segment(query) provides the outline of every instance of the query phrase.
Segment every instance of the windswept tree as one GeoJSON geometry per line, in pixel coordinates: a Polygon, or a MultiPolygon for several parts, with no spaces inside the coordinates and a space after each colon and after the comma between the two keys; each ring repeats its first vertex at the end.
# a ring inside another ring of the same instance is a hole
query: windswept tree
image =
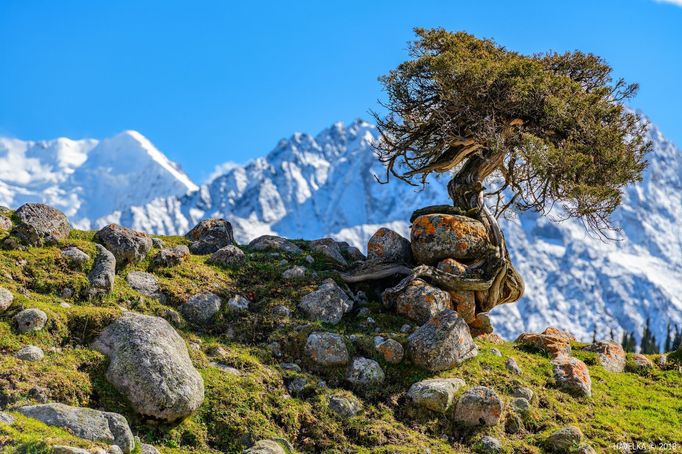
{"type": "Polygon", "coordinates": [[[450,177],[448,192],[456,209],[481,220],[497,250],[496,260],[485,265],[494,278],[488,297],[488,307],[518,299],[523,291],[523,282],[511,263],[497,218],[509,209],[559,213],[562,218],[581,218],[590,229],[606,237],[612,228],[608,218],[621,202],[621,190],[625,185],[640,180],[651,144],[646,138],[646,126],[636,114],[624,108],[623,102],[635,94],[638,85],[612,78],[612,68],[598,56],[577,52],[524,55],[508,50],[491,40],[478,38],[463,32],[453,33],[440,29],[416,29],[417,39],[408,46],[411,58],[380,79],[386,91],[385,114],[374,114],[381,137],[376,146],[380,159],[386,166],[387,174],[414,185],[426,184],[430,174],[447,173],[450,177]]]}

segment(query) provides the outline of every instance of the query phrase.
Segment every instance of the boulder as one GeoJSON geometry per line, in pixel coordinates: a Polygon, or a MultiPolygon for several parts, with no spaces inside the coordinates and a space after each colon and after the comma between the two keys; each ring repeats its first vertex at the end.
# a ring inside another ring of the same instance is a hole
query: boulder
{"type": "Polygon", "coordinates": [[[411,245],[414,258],[420,264],[434,265],[447,258],[468,260],[479,258],[487,252],[489,244],[487,232],[484,226],[480,221],[466,216],[442,214],[426,214],[418,217],[413,221],[411,231],[411,245]]]}
{"type": "Polygon", "coordinates": [[[473,291],[449,291],[448,293],[450,297],[452,308],[457,311],[460,316],[470,325],[477,325],[477,319],[475,295],[473,291]]]}
{"type": "Polygon", "coordinates": [[[308,336],[304,351],[306,355],[316,364],[322,366],[343,366],[349,363],[349,354],[345,343],[343,337],[335,333],[323,332],[313,332],[308,336]]]}
{"type": "Polygon", "coordinates": [[[644,369],[652,369],[654,366],[653,362],[648,358],[641,354],[636,353],[632,355],[632,362],[635,368],[644,369]]]}
{"type": "Polygon", "coordinates": [[[526,399],[529,403],[532,399],[534,395],[533,391],[529,388],[528,387],[518,386],[512,391],[512,396],[526,399]]]}
{"type": "Polygon", "coordinates": [[[314,291],[302,297],[297,307],[310,319],[321,321],[332,324],[336,324],[340,322],[344,314],[350,311],[353,306],[353,302],[343,290],[331,279],[327,279],[314,291]]]}
{"type": "Polygon", "coordinates": [[[251,447],[243,451],[244,454],[287,454],[293,451],[289,449],[285,449],[281,443],[275,440],[260,440],[251,447]]]}
{"type": "Polygon", "coordinates": [[[292,280],[304,278],[306,273],[306,268],[302,266],[295,266],[288,269],[282,273],[282,278],[288,280],[292,280]]]}
{"type": "Polygon", "coordinates": [[[481,454],[496,454],[502,452],[502,444],[498,439],[491,436],[485,435],[474,445],[474,452],[481,454]]]}
{"type": "Polygon", "coordinates": [[[383,262],[387,262],[404,263],[408,264],[412,262],[412,252],[409,240],[394,231],[387,228],[381,228],[371,236],[368,242],[368,259],[383,262]]]}
{"type": "Polygon", "coordinates": [[[458,261],[453,258],[446,258],[437,263],[436,267],[440,270],[450,274],[457,275],[461,275],[465,273],[467,269],[467,266],[458,261]]]}
{"type": "Polygon", "coordinates": [[[564,355],[560,355],[552,361],[553,369],[553,373],[556,381],[559,386],[569,392],[577,395],[587,397],[591,396],[591,381],[588,369],[584,362],[575,358],[564,355]]]}
{"type": "Polygon", "coordinates": [[[520,375],[522,372],[515,359],[510,357],[505,362],[505,368],[512,373],[518,375],[520,375]]]}
{"type": "Polygon", "coordinates": [[[91,454],[91,452],[85,449],[67,446],[61,445],[52,446],[52,454],[91,454]]]}
{"type": "Polygon", "coordinates": [[[400,284],[396,287],[387,290],[383,293],[382,298],[383,302],[386,307],[395,307],[396,312],[403,315],[421,325],[425,323],[437,314],[446,309],[452,309],[449,293],[431,285],[420,279],[412,279],[405,287],[400,284]]]}
{"type": "Polygon", "coordinates": [[[25,243],[32,246],[39,246],[53,244],[68,237],[71,227],[66,216],[61,211],[44,204],[40,204],[29,203],[23,205],[16,210],[15,215],[17,222],[12,231],[15,235],[25,243]]]}
{"type": "Polygon", "coordinates": [[[250,302],[247,298],[237,294],[230,298],[227,303],[227,308],[233,312],[238,313],[246,312],[249,310],[250,302]]]}
{"type": "Polygon", "coordinates": [[[165,248],[161,250],[152,258],[151,265],[152,269],[172,267],[179,265],[190,256],[190,249],[185,245],[179,245],[171,248],[165,248]]]}
{"type": "Polygon", "coordinates": [[[576,452],[576,454],[597,454],[596,450],[589,445],[587,444],[581,444],[578,448],[576,452]]]}
{"type": "Polygon", "coordinates": [[[143,260],[152,247],[152,241],[150,235],[114,224],[109,224],[95,233],[94,240],[102,245],[114,255],[117,267],[122,268],[131,263],[137,263],[143,260]]]}
{"type": "Polygon", "coordinates": [[[201,405],[204,397],[204,386],[202,377],[193,366],[184,341],[166,320],[159,317],[148,316],[132,313],[126,313],[106,328],[93,344],[93,348],[108,356],[110,361],[105,377],[120,393],[124,395],[139,414],[167,421],[174,421],[189,415],[201,405]]]}
{"type": "Polygon", "coordinates": [[[255,251],[265,251],[269,250],[276,251],[280,251],[292,254],[299,254],[303,252],[298,246],[286,239],[278,236],[268,235],[264,235],[255,239],[249,243],[249,248],[255,251]]]}
{"type": "Polygon", "coordinates": [[[310,248],[314,251],[329,258],[338,264],[343,266],[347,266],[348,264],[342,253],[338,243],[330,238],[325,238],[323,239],[315,240],[310,242],[310,248]]]}
{"type": "Polygon", "coordinates": [[[186,302],[179,307],[180,311],[185,318],[190,322],[199,325],[206,325],[211,322],[213,318],[219,311],[221,307],[221,299],[219,296],[209,292],[204,292],[193,296],[186,302]]]}
{"type": "Polygon", "coordinates": [[[131,453],[135,447],[135,441],[130,428],[125,418],[117,413],[105,412],[87,408],[73,407],[58,403],[51,403],[20,407],[16,410],[25,416],[38,420],[48,425],[63,428],[84,439],[99,442],[116,445],[125,453],[131,453]]]}
{"type": "Polygon", "coordinates": [[[439,413],[444,413],[450,408],[454,401],[454,396],[465,384],[464,380],[456,378],[452,379],[428,379],[413,384],[409,389],[406,396],[417,406],[439,413]]]}
{"type": "Polygon", "coordinates": [[[158,249],[162,249],[165,247],[165,243],[162,239],[154,237],[152,239],[153,248],[154,247],[158,249]]]}
{"type": "Polygon", "coordinates": [[[363,261],[368,258],[356,247],[351,245],[344,241],[337,243],[342,254],[353,262],[358,261],[363,261]]]}
{"type": "Polygon", "coordinates": [[[361,411],[362,407],[360,403],[357,399],[337,395],[333,395],[329,397],[329,407],[334,413],[343,418],[349,418],[354,416],[361,411]]]}
{"type": "Polygon", "coordinates": [[[228,267],[237,265],[243,262],[246,257],[243,251],[235,245],[231,244],[217,250],[211,255],[207,261],[207,263],[224,267],[228,267]]]}
{"type": "Polygon", "coordinates": [[[61,250],[61,255],[67,262],[70,268],[77,270],[84,270],[86,265],[90,259],[89,255],[80,249],[74,246],[70,246],[61,250]]]}
{"type": "Polygon", "coordinates": [[[601,366],[606,370],[610,372],[623,372],[626,362],[626,355],[624,350],[619,343],[612,341],[598,341],[585,348],[585,350],[598,353],[598,360],[601,366]]]}
{"type": "Polygon", "coordinates": [[[552,357],[556,357],[562,355],[570,355],[571,350],[570,343],[576,339],[569,334],[555,328],[549,327],[542,333],[523,333],[516,339],[516,343],[524,346],[543,351],[552,357]]]}
{"type": "Polygon", "coordinates": [[[211,254],[226,246],[234,244],[233,230],[230,222],[220,218],[209,218],[201,221],[185,235],[191,242],[189,249],[194,254],[211,254]]]}
{"type": "Polygon", "coordinates": [[[11,425],[15,424],[16,420],[15,417],[8,413],[2,412],[0,412],[0,424],[11,425]]]}
{"type": "Polygon", "coordinates": [[[140,445],[140,453],[143,454],[160,454],[160,451],[155,447],[151,445],[142,443],[140,445]]]}
{"type": "Polygon", "coordinates": [[[13,294],[7,289],[3,287],[0,287],[0,313],[2,313],[8,309],[11,305],[14,299],[13,294]]]}
{"type": "Polygon", "coordinates": [[[346,380],[352,385],[356,387],[371,386],[375,386],[380,384],[385,380],[385,375],[380,365],[376,361],[362,357],[354,358],[351,364],[346,371],[346,380]]]}
{"type": "Polygon", "coordinates": [[[113,289],[115,279],[116,261],[115,257],[111,252],[101,245],[97,244],[98,255],[96,256],[93,267],[88,276],[90,286],[88,292],[90,297],[101,296],[105,294],[110,293],[113,289]]]}
{"type": "Polygon", "coordinates": [[[36,346],[29,345],[22,348],[16,352],[14,356],[19,359],[26,361],[36,362],[42,360],[44,357],[44,353],[42,349],[36,346]]]}
{"type": "Polygon", "coordinates": [[[16,324],[17,328],[20,333],[28,333],[43,330],[48,318],[45,312],[36,308],[29,308],[21,311],[15,315],[13,319],[16,324]]]}
{"type": "Polygon", "coordinates": [[[444,310],[435,316],[425,324],[412,333],[408,338],[407,352],[413,363],[419,366],[434,372],[448,369],[460,364],[464,361],[477,355],[478,351],[469,332],[469,328],[462,318],[453,310],[444,310]]]}
{"type": "Polygon", "coordinates": [[[9,231],[12,229],[13,225],[11,219],[3,215],[0,215],[0,231],[9,231]]]}
{"type": "Polygon", "coordinates": [[[454,413],[454,420],[459,423],[466,426],[491,426],[495,425],[499,422],[503,408],[503,404],[497,393],[491,389],[483,386],[477,386],[465,392],[459,399],[456,405],[454,413]]]}
{"type": "Polygon", "coordinates": [[[385,361],[391,364],[399,364],[403,360],[404,354],[404,349],[401,343],[395,340],[390,338],[386,339],[381,338],[378,342],[375,342],[375,350],[380,353],[385,361]]]}
{"type": "Polygon", "coordinates": [[[480,312],[476,314],[474,321],[468,322],[472,336],[477,337],[484,336],[492,334],[493,329],[491,320],[489,315],[485,312],[480,312]]]}
{"type": "Polygon", "coordinates": [[[160,290],[157,278],[153,274],[141,271],[132,271],[126,276],[126,280],[130,287],[135,290],[146,296],[155,298],[160,296],[159,291],[160,290]]]}
{"type": "Polygon", "coordinates": [[[530,402],[526,399],[522,397],[517,397],[512,399],[509,404],[512,409],[516,412],[522,414],[528,413],[531,407],[530,402]]]}
{"type": "Polygon", "coordinates": [[[552,433],[545,442],[545,445],[548,451],[559,453],[567,453],[574,452],[579,446],[583,435],[579,428],[574,426],[567,426],[552,433]]]}

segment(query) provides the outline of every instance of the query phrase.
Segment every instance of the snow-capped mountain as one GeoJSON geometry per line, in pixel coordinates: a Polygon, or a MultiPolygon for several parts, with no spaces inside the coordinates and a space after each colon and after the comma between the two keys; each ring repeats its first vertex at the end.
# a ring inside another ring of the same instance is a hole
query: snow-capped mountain
{"type": "Polygon", "coordinates": [[[72,140],[64,138],[48,141],[24,141],[0,137],[0,204],[13,207],[32,201],[41,201],[65,211],[75,226],[85,229],[116,221],[119,212],[133,204],[147,203],[158,197],[180,195],[199,189],[180,168],[152,145],[144,136],[134,131],[126,131],[112,138],[100,141],[90,139],[72,140]]]}
{"type": "MultiPolygon", "coordinates": [[[[619,338],[624,329],[640,333],[648,317],[659,342],[663,342],[668,322],[682,326],[682,236],[678,227],[682,217],[682,154],[652,126],[650,133],[655,146],[642,182],[626,189],[623,206],[614,214],[614,223],[623,228],[620,241],[605,242],[589,235],[578,220],[556,223],[535,213],[526,213],[501,221],[513,258],[526,283],[526,295],[518,303],[495,308],[492,313],[497,332],[510,339],[522,331],[541,330],[550,325],[566,329],[587,341],[596,327],[599,338],[608,337],[611,331],[619,338]]],[[[66,212],[78,225],[95,227],[111,220],[137,229],[160,234],[183,234],[203,217],[221,216],[232,221],[238,241],[245,242],[262,234],[273,233],[293,238],[315,238],[329,236],[350,242],[365,250],[367,239],[382,225],[408,236],[410,215],[417,207],[448,202],[444,181],[434,180],[421,191],[394,179],[388,184],[378,184],[374,175],[384,177],[383,168],[373,155],[371,144],[377,135],[374,126],[361,120],[346,126],[338,122],[316,136],[298,133],[280,142],[268,155],[243,166],[231,163],[223,167],[226,172],[196,190],[179,196],[194,184],[177,177],[171,191],[152,196],[154,185],[141,191],[133,183],[116,203],[111,215],[100,209],[92,215],[86,210],[66,212]],[[122,208],[127,199],[134,205],[122,208]]],[[[47,183],[43,181],[62,178],[81,188],[99,179],[61,175],[73,169],[88,167],[79,161],[81,154],[93,155],[87,141],[77,146],[88,151],[79,153],[63,151],[50,162],[50,173],[27,165],[21,188],[33,187],[29,183],[40,174],[42,186],[60,187],[61,183],[47,183]]],[[[94,169],[106,167],[106,155],[95,161],[94,169]]],[[[0,181],[7,184],[2,159],[0,155],[0,181]]],[[[14,207],[30,197],[25,196],[5,203],[14,207]]],[[[105,191],[108,203],[112,194],[105,191]]]]}

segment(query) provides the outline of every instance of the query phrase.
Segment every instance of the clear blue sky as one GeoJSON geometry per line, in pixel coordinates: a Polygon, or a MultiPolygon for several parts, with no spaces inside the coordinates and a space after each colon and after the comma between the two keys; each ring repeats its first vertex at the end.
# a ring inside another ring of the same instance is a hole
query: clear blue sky
{"type": "Polygon", "coordinates": [[[413,26],[434,27],[468,31],[480,36],[491,37],[511,49],[526,52],[579,49],[603,55],[621,77],[641,83],[641,91],[632,104],[646,112],[675,143],[682,144],[680,109],[682,105],[682,6],[650,0],[576,1],[377,1],[241,2],[216,1],[130,0],[104,1],[84,0],[0,0],[0,134],[27,139],[106,137],[125,129],[138,129],[197,180],[207,177],[214,165],[228,160],[243,162],[268,152],[280,138],[299,130],[314,133],[338,120],[349,121],[359,117],[366,118],[382,94],[376,78],[406,58],[406,42],[411,39],[413,26]]]}

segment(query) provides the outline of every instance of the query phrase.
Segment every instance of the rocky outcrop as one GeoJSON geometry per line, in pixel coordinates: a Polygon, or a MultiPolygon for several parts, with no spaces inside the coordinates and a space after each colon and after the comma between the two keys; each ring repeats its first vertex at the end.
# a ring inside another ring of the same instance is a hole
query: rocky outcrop
{"type": "Polygon", "coordinates": [[[314,240],[309,243],[311,250],[312,250],[330,259],[338,265],[344,267],[348,265],[348,264],[342,253],[338,243],[334,240],[330,238],[322,238],[324,239],[314,240]]]}
{"type": "Polygon", "coordinates": [[[350,311],[353,306],[353,302],[343,290],[331,279],[327,279],[314,291],[304,296],[300,301],[298,307],[309,319],[321,321],[328,323],[335,324],[340,322],[344,314],[350,311]]]}
{"type": "Polygon", "coordinates": [[[375,350],[380,353],[386,362],[392,364],[399,364],[403,360],[404,354],[404,349],[401,343],[391,338],[386,339],[379,337],[375,339],[375,350]]]}
{"type": "Polygon", "coordinates": [[[204,397],[204,387],[202,378],[192,364],[184,341],[163,318],[127,313],[106,328],[92,346],[109,357],[110,363],[106,373],[107,380],[122,394],[128,399],[134,409],[142,415],[168,421],[174,421],[188,416],[200,406],[204,397]]]}
{"type": "Polygon", "coordinates": [[[209,218],[201,221],[184,236],[191,241],[189,248],[193,254],[211,254],[226,246],[233,244],[234,240],[232,225],[224,219],[216,218],[209,218]]]}
{"type": "Polygon", "coordinates": [[[383,262],[412,263],[412,254],[410,241],[394,231],[387,228],[381,228],[369,239],[367,248],[369,260],[375,260],[383,262]]]}
{"type": "Polygon", "coordinates": [[[481,222],[466,216],[443,214],[428,214],[417,217],[412,223],[411,236],[411,246],[413,255],[416,261],[421,264],[435,265],[442,260],[449,258],[466,260],[478,258],[485,253],[489,244],[486,230],[481,222]]]}
{"type": "Polygon", "coordinates": [[[25,243],[32,246],[41,246],[54,244],[68,237],[71,227],[66,216],[61,211],[44,204],[40,204],[29,203],[23,205],[16,210],[15,215],[17,222],[11,232],[25,243]]]}
{"type": "Polygon", "coordinates": [[[143,260],[152,247],[152,241],[150,236],[144,233],[129,229],[116,224],[110,224],[97,231],[94,237],[95,241],[101,244],[115,256],[117,268],[121,269],[130,263],[137,263],[143,260]]]}
{"type": "Polygon", "coordinates": [[[552,433],[545,442],[545,445],[548,451],[558,453],[567,453],[574,452],[579,446],[582,439],[583,435],[579,428],[575,426],[567,426],[552,433]]]}

